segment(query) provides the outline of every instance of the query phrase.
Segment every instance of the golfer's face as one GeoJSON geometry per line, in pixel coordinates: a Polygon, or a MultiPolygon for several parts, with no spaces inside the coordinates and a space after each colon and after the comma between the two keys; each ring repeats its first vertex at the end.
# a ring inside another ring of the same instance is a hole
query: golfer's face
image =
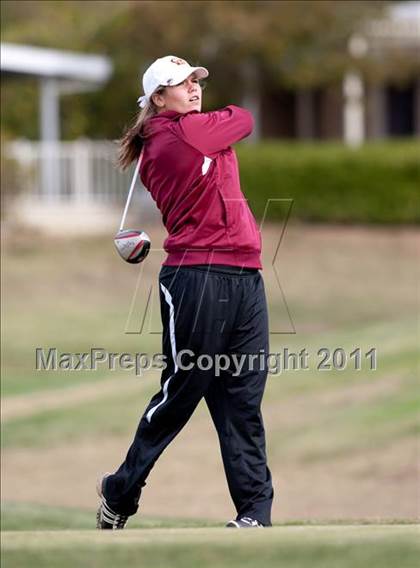
{"type": "Polygon", "coordinates": [[[180,113],[186,113],[195,110],[201,112],[202,98],[202,89],[194,72],[180,84],[166,87],[162,95],[165,103],[165,108],[162,110],[173,110],[180,113]]]}

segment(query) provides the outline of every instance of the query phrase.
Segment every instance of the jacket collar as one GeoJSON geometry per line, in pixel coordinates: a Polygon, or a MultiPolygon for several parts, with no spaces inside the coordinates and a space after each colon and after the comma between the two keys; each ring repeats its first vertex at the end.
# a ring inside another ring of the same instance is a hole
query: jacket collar
{"type": "Polygon", "coordinates": [[[196,113],[200,112],[196,110],[189,111],[188,113],[180,113],[177,111],[171,110],[167,110],[169,111],[164,111],[150,118],[153,120],[163,118],[175,119],[176,117],[183,116],[187,114],[196,113]]]}

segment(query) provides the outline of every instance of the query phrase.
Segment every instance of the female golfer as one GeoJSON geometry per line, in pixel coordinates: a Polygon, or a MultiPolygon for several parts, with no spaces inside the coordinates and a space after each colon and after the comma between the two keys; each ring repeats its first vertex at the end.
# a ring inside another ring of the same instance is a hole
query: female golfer
{"type": "Polygon", "coordinates": [[[209,75],[204,67],[192,67],[184,60],[174,56],[166,56],[155,61],[145,72],[143,78],[144,95],[139,99],[141,110],[134,126],[126,131],[120,145],[119,165],[124,169],[143,152],[140,176],[162,214],[162,220],[169,234],[163,245],[167,255],[159,275],[159,284],[163,332],[162,347],[167,367],[162,372],[160,391],[152,397],[140,421],[132,444],[124,461],[115,473],[103,476],[97,484],[101,503],[96,516],[99,529],[123,529],[129,516],[135,514],[146,479],[159,456],[186,424],[200,401],[204,397],[217,431],[229,490],[236,510],[236,518],[227,523],[228,527],[245,528],[270,526],[273,491],[270,471],[267,466],[264,427],[260,408],[267,376],[268,334],[268,315],[261,269],[261,239],[259,230],[240,188],[237,158],[231,145],[250,135],[254,122],[248,110],[231,105],[216,111],[201,113],[202,89],[199,81],[209,75]]]}

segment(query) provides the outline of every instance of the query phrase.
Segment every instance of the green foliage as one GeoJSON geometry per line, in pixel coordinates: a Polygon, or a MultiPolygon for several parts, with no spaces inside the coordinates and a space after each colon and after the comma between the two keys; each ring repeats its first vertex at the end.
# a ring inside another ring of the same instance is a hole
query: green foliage
{"type": "MultiPolygon", "coordinates": [[[[269,2],[253,1],[220,2],[204,1],[89,1],[59,0],[18,2],[4,0],[2,4],[2,41],[27,44],[86,53],[98,53],[108,56],[114,65],[114,75],[100,91],[62,97],[62,138],[70,139],[82,136],[116,139],[137,112],[136,100],[141,90],[141,74],[145,67],[157,57],[170,53],[182,56],[194,64],[205,64],[211,71],[211,88],[206,93],[206,110],[232,103],[240,104],[245,90],[249,88],[246,70],[248,63],[256,68],[255,87],[260,87],[262,81],[291,88],[317,86],[337,79],[349,65],[347,45],[349,37],[365,18],[382,13],[385,2],[359,2],[350,0],[338,3],[330,0],[269,2]]],[[[23,92],[21,78],[15,81],[4,80],[2,126],[15,136],[36,138],[38,130],[37,118],[38,100],[36,79],[27,79],[23,92]]]]}
{"type": "MultiPolygon", "coordinates": [[[[345,223],[420,223],[420,144],[404,142],[368,144],[357,150],[347,148],[340,144],[310,144],[265,142],[257,146],[241,145],[238,149],[242,186],[255,216],[262,218],[269,199],[293,199],[291,219],[345,223]]],[[[267,219],[284,219],[291,202],[285,201],[271,201],[267,209],[267,219]]]]}

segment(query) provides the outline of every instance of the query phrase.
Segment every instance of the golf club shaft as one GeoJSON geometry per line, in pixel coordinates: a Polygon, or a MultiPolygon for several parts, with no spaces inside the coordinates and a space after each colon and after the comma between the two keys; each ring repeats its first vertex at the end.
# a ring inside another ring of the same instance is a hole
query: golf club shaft
{"type": "Polygon", "coordinates": [[[135,184],[137,177],[139,173],[141,163],[143,155],[143,150],[142,150],[139,157],[135,170],[131,184],[129,192],[126,203],[122,217],[121,222],[119,229],[119,232],[123,230],[123,228],[131,199],[135,184]]]}

